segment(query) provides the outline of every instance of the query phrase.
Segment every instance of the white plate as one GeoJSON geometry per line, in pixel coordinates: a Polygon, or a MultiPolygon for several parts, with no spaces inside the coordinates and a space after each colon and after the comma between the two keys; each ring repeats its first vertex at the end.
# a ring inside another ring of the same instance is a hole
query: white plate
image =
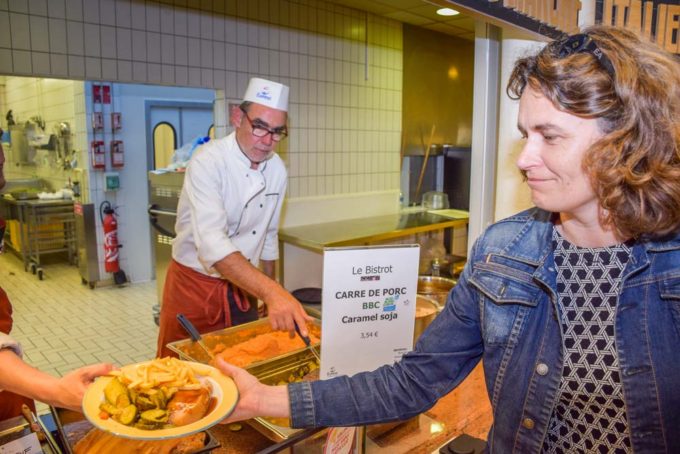
{"type": "MultiPolygon", "coordinates": [[[[208,429],[229,415],[233,410],[238,400],[238,390],[232,379],[224,375],[214,367],[199,363],[186,361],[181,361],[190,366],[199,377],[204,377],[212,386],[212,397],[216,399],[216,404],[211,412],[198,421],[187,425],[164,429],[146,430],[122,424],[112,418],[104,419],[100,418],[100,405],[104,400],[104,389],[113,377],[99,377],[87,390],[83,399],[83,413],[90,423],[99,429],[113,434],[120,437],[141,440],[159,440],[187,436],[208,429]]],[[[125,367],[138,367],[149,363],[149,361],[125,367]]]]}

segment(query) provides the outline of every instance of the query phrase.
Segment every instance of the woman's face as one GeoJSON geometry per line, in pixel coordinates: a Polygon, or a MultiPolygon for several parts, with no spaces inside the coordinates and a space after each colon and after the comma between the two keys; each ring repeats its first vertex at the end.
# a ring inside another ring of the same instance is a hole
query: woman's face
{"type": "Polygon", "coordinates": [[[537,207],[553,212],[557,212],[574,216],[583,220],[598,220],[599,205],[587,175],[582,171],[582,161],[585,154],[592,144],[600,138],[602,134],[595,119],[585,119],[559,110],[541,93],[527,86],[520,100],[518,126],[525,140],[523,149],[517,160],[517,165],[524,175],[531,190],[532,200],[537,207]]]}

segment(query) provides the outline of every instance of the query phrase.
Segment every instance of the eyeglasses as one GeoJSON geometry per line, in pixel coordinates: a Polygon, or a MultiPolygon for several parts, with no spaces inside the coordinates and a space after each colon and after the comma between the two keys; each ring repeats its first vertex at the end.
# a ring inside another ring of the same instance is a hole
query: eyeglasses
{"type": "Polygon", "coordinates": [[[597,45],[595,41],[587,34],[576,34],[565,38],[565,39],[556,43],[557,49],[557,54],[560,59],[577,53],[587,53],[592,55],[599,61],[601,65],[613,79],[615,75],[614,66],[608,58],[597,45]]]}
{"type": "Polygon", "coordinates": [[[245,117],[248,121],[251,127],[252,134],[256,137],[263,138],[270,134],[273,141],[277,142],[285,138],[288,134],[287,129],[285,126],[278,128],[270,129],[260,124],[257,124],[249,117],[247,112],[243,109],[241,109],[245,117]]]}

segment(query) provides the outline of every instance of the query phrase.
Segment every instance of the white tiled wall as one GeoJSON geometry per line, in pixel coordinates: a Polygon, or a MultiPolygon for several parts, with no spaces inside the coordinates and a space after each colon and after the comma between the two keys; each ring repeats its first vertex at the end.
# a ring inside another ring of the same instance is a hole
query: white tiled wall
{"type": "MultiPolygon", "coordinates": [[[[0,74],[13,74],[216,88],[222,102],[240,99],[250,76],[257,75],[274,79],[291,86],[290,120],[292,134],[279,149],[289,168],[289,199],[362,193],[372,191],[399,191],[399,152],[401,129],[402,37],[401,23],[318,0],[167,0],[162,2],[131,0],[0,0],[0,74]]],[[[217,135],[225,132],[225,128],[217,128],[217,135]]]]}
{"type": "MultiPolygon", "coordinates": [[[[290,136],[278,149],[288,167],[290,180],[283,225],[294,225],[391,212],[398,208],[402,81],[402,31],[400,23],[319,0],[165,0],[0,0],[0,74],[7,75],[213,88],[217,90],[216,109],[240,99],[250,77],[255,75],[280,81],[291,87],[290,136]]],[[[79,166],[89,167],[87,101],[85,84],[77,81],[63,99],[70,100],[76,148],[80,150],[79,166]]],[[[87,171],[72,177],[81,181],[84,195],[96,202],[106,194],[96,194],[100,185],[94,178],[91,189],[87,171]]],[[[227,115],[216,111],[216,135],[225,135],[227,115]]],[[[55,175],[55,186],[66,179],[68,175],[55,175]]],[[[121,229],[121,243],[130,243],[121,229]]],[[[130,205],[124,200],[116,200],[117,205],[130,205]]]]}

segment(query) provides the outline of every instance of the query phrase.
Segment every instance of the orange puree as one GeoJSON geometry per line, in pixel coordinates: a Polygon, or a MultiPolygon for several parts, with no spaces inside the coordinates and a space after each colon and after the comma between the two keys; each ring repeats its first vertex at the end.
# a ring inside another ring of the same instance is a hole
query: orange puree
{"type": "MultiPolygon", "coordinates": [[[[240,367],[244,367],[252,363],[260,361],[306,347],[304,343],[297,335],[292,340],[287,332],[278,331],[259,335],[239,344],[223,349],[224,345],[218,345],[214,350],[215,353],[226,361],[240,367]]],[[[319,342],[319,338],[310,334],[310,339],[313,345],[319,342]]]]}

